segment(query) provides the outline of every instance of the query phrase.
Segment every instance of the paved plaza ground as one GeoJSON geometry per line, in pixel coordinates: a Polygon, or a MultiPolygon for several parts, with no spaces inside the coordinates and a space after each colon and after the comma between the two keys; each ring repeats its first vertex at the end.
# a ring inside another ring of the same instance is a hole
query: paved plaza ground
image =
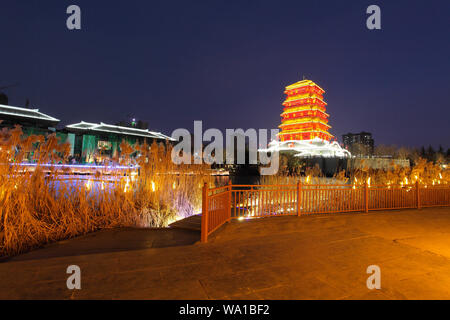
{"type": "Polygon", "coordinates": [[[160,230],[126,229],[107,230],[62,242],[0,262],[0,299],[295,299],[450,299],[450,208],[431,208],[433,209],[388,211],[294,217],[278,217],[228,223],[213,235],[207,244],[198,243],[199,235],[198,231],[177,229],[160,230]],[[81,290],[68,290],[66,286],[66,267],[75,264],[81,267],[81,290]],[[378,265],[381,269],[381,290],[369,290],[366,285],[367,276],[366,270],[369,265],[378,265]]]}

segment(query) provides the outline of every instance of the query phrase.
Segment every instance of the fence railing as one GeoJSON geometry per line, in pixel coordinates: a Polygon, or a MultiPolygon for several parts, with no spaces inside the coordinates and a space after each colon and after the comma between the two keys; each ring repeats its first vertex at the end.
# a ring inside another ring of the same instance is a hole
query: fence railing
{"type": "Polygon", "coordinates": [[[396,186],[374,185],[370,186],[367,184],[355,186],[343,184],[339,185],[318,185],[302,184],[300,182],[295,185],[230,185],[209,189],[206,183],[203,188],[202,207],[202,219],[201,238],[202,242],[206,242],[209,235],[231,219],[239,219],[294,215],[349,212],[367,212],[371,210],[381,210],[443,206],[450,206],[450,186],[421,186],[417,183],[412,185],[396,186]]]}
{"type": "Polygon", "coordinates": [[[201,241],[206,243],[208,235],[209,235],[226,222],[228,222],[231,218],[230,212],[231,206],[231,201],[230,197],[231,193],[231,184],[224,187],[221,187],[209,189],[206,182],[203,187],[202,196],[202,208],[201,231],[201,241]]]}

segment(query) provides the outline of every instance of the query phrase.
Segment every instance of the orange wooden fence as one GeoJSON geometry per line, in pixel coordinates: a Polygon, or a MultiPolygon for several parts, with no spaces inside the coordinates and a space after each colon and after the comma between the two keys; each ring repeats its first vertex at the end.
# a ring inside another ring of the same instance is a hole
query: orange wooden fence
{"type": "Polygon", "coordinates": [[[209,189],[206,182],[203,187],[202,198],[202,209],[201,232],[201,241],[206,243],[208,235],[209,235],[226,222],[228,222],[231,218],[230,209],[231,211],[231,183],[227,186],[209,189]]]}
{"type": "Polygon", "coordinates": [[[209,235],[230,219],[242,219],[275,216],[349,212],[367,212],[371,210],[381,210],[443,206],[450,206],[450,186],[421,186],[417,183],[413,185],[398,186],[362,185],[358,186],[346,185],[314,185],[297,183],[296,185],[230,185],[209,189],[206,183],[203,188],[201,241],[206,242],[209,235]]]}

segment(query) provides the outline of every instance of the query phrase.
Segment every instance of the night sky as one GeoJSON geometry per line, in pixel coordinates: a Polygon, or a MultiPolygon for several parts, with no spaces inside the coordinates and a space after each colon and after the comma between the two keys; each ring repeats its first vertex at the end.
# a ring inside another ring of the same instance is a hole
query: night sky
{"type": "Polygon", "coordinates": [[[62,120],[62,125],[83,121],[114,123],[122,119],[133,117],[149,122],[150,129],[169,134],[176,128],[192,129],[194,120],[203,120],[204,127],[227,128],[277,128],[280,122],[284,87],[305,77],[314,81],[326,91],[324,98],[330,118],[331,131],[341,142],[344,132],[372,131],[376,144],[392,144],[410,146],[428,145],[450,147],[450,0],[340,1],[241,1],[124,1],[60,0],[32,1],[0,0],[0,86],[20,81],[20,87],[6,89],[11,105],[24,106],[26,99],[30,98],[31,106],[62,120]],[[66,27],[66,7],[71,4],[80,5],[82,13],[82,31],[69,31],[66,27]],[[374,3],[381,7],[381,30],[367,30],[366,25],[366,7],[374,3]]]}

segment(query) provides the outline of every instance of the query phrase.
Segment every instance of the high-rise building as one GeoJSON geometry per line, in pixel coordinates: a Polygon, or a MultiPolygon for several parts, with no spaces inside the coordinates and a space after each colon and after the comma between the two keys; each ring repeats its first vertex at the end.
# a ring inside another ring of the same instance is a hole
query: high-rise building
{"type": "Polygon", "coordinates": [[[311,80],[302,80],[286,87],[284,92],[287,96],[283,103],[284,109],[281,115],[282,121],[280,126],[281,130],[279,137],[279,141],[298,140],[311,140],[318,138],[324,140],[329,141],[334,137],[327,131],[331,128],[328,124],[328,119],[329,115],[326,112],[326,103],[323,99],[324,90],[311,80]]]}
{"type": "Polygon", "coordinates": [[[353,153],[358,154],[363,154],[368,155],[373,154],[374,150],[374,140],[371,133],[367,132],[361,132],[359,133],[349,133],[343,135],[343,141],[344,145],[347,149],[353,153]]]}

